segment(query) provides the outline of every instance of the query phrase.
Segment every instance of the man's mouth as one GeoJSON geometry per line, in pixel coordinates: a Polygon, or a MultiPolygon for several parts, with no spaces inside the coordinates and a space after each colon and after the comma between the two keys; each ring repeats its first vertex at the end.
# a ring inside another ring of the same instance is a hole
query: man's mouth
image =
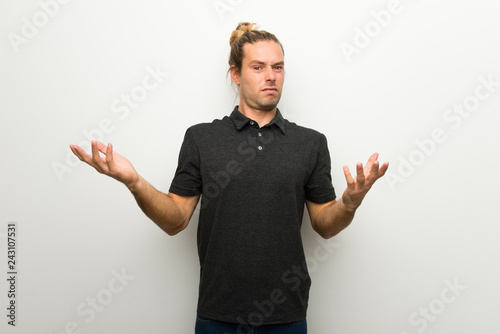
{"type": "Polygon", "coordinates": [[[273,87],[268,87],[266,88],[265,88],[261,91],[268,92],[277,92],[277,88],[273,87]]]}

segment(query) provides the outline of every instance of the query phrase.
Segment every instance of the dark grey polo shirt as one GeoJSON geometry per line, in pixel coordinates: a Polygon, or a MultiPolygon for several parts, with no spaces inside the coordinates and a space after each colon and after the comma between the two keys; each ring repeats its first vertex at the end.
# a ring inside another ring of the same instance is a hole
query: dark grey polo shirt
{"type": "Polygon", "coordinates": [[[169,191],[182,196],[202,195],[197,237],[201,272],[199,291],[198,314],[215,320],[256,325],[293,322],[305,319],[311,282],[305,263],[305,258],[300,231],[306,199],[316,203],[325,203],[336,199],[330,176],[330,157],[325,136],[317,131],[299,126],[284,119],[279,111],[271,122],[260,129],[256,123],[239,112],[237,105],[229,117],[190,127],[186,132],[180,153],[178,167],[169,191]]]}

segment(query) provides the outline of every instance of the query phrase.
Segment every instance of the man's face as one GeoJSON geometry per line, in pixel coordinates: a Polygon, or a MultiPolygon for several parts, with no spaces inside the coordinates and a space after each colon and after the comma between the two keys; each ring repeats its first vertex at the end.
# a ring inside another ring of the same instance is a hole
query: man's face
{"type": "Polygon", "coordinates": [[[284,79],[284,56],[280,45],[273,41],[262,41],[252,44],[247,43],[244,47],[244,56],[240,73],[232,69],[232,80],[239,85],[240,98],[242,103],[251,108],[262,111],[271,111],[276,108],[281,96],[284,79]]]}

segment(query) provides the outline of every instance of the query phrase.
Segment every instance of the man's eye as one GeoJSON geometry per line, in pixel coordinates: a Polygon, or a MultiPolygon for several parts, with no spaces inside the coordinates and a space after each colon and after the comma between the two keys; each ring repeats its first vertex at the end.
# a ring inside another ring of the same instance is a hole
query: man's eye
{"type": "Polygon", "coordinates": [[[283,70],[283,66],[275,66],[275,69],[278,70],[283,70]]]}
{"type": "Polygon", "coordinates": [[[254,66],[254,68],[253,66],[254,70],[259,70],[262,68],[259,66],[254,66]]]}

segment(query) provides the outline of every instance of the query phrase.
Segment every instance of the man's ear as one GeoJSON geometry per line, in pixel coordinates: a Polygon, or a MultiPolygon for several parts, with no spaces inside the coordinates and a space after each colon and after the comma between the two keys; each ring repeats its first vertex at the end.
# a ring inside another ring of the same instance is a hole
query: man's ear
{"type": "Polygon", "coordinates": [[[240,74],[238,69],[233,65],[232,65],[230,69],[231,78],[234,83],[238,85],[240,84],[240,74]]]}

